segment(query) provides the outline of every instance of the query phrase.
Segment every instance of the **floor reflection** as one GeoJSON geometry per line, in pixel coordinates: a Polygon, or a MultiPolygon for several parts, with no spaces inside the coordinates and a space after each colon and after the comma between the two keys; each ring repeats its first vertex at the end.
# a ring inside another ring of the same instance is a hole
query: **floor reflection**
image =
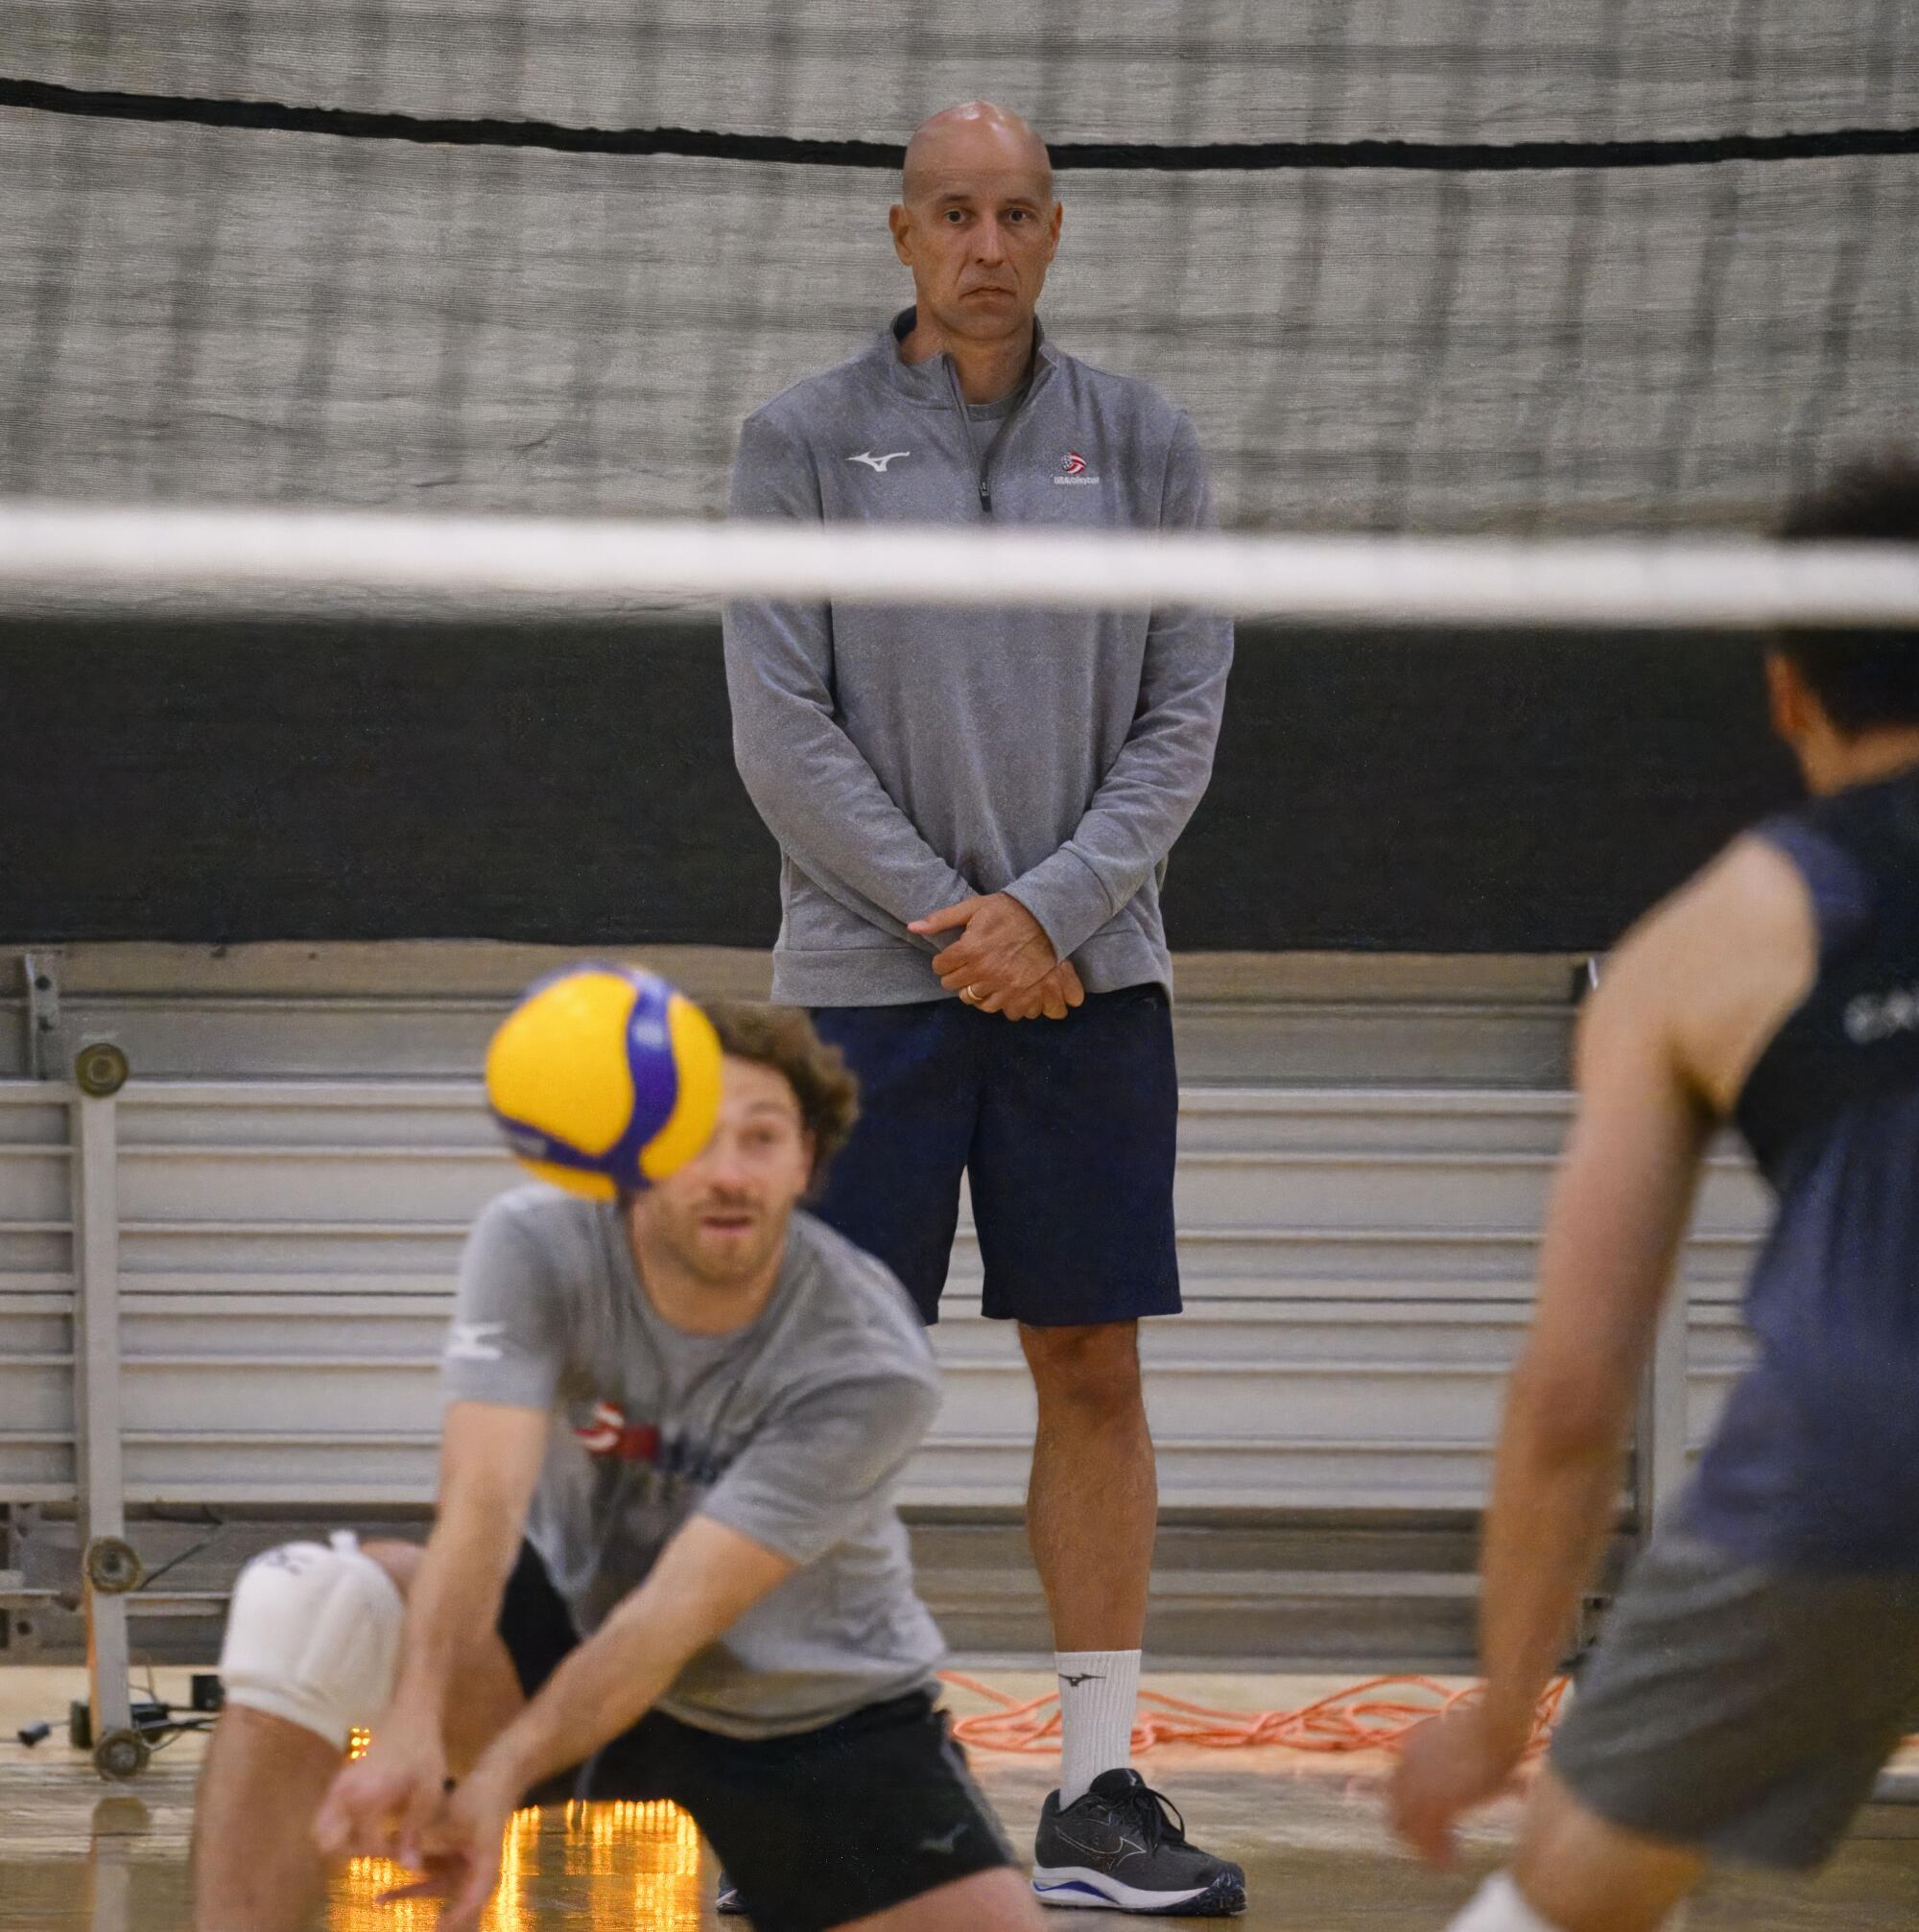
{"type": "MultiPolygon", "coordinates": [[[[699,1834],[688,1813],[667,1802],[586,1802],[515,1813],[504,1841],[500,1890],[483,1921],[484,1932],[533,1932],[559,1920],[575,1932],[694,1931],[699,1924],[704,1895],[699,1834]]],[[[331,1932],[431,1932],[439,1909],[435,1901],[416,1899],[381,1903],[383,1894],[406,1882],[406,1874],[386,1859],[360,1859],[349,1865],[332,1887],[324,1922],[331,1932]]]]}

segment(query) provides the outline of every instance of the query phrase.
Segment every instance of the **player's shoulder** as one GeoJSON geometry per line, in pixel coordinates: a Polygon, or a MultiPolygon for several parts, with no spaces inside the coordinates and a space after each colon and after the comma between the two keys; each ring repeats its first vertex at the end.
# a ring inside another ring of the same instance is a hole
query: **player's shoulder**
{"type": "Polygon", "coordinates": [[[1757,1048],[1804,997],[1815,975],[1818,947],[1814,914],[1806,884],[1787,854],[1761,835],[1747,833],[1637,922],[1603,964],[1599,992],[1580,1022],[1580,1064],[1596,1064],[1614,1048],[1634,1042],[1651,1047],[1722,1115],[1730,1110],[1757,1048]]]}
{"type": "Polygon", "coordinates": [[[1621,963],[1666,971],[1684,961],[1702,968],[1718,958],[1791,946],[1804,939],[1811,922],[1811,902],[1803,873],[1784,847],[1760,827],[1738,836],[1688,881],[1651,909],[1630,930],[1618,952],[1621,963]]]}
{"type": "Polygon", "coordinates": [[[924,1327],[902,1284],[890,1269],[809,1213],[794,1213],[790,1237],[805,1278],[800,1284],[804,1298],[799,1315],[817,1354],[869,1369],[885,1369],[936,1383],[937,1372],[924,1327]]]}
{"type": "Polygon", "coordinates": [[[548,1184],[533,1182],[513,1187],[491,1200],[475,1219],[473,1233],[477,1240],[510,1243],[557,1262],[570,1261],[590,1248],[596,1237],[602,1205],[548,1184]]]}

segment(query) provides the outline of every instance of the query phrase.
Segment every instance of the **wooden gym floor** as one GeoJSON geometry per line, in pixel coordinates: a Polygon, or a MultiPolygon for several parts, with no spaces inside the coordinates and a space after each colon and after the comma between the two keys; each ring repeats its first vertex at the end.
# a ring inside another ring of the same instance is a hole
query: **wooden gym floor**
{"type": "MultiPolygon", "coordinates": [[[[1430,1873],[1395,1850],[1381,1823],[1378,1754],[1323,1759],[1277,1750],[1217,1752],[1187,1746],[1152,1752],[1141,1768],[1183,1807],[1196,1839],[1245,1863],[1251,1898],[1245,1932],[1437,1932],[1509,1840],[1517,1811],[1510,1802],[1487,1811],[1468,1834],[1461,1873],[1430,1873]]],[[[188,1925],[186,1850],[200,1738],[179,1738],[132,1784],[106,1785],[64,1739],[67,1700],[83,1692],[83,1673],[71,1667],[0,1667],[0,1932],[174,1932],[188,1925]],[[58,1719],[52,1736],[32,1750],[15,1743],[14,1731],[35,1718],[58,1719]]],[[[508,1879],[489,1918],[489,1932],[687,1932],[712,1924],[712,1867],[687,1819],[663,1807],[596,1807],[521,1816],[508,1846],[508,1879]]],[[[1732,1873],[1716,1878],[1691,1910],[1687,1932],[1907,1932],[1919,1923],[1919,1807],[1874,1806],[1833,1869],[1810,1884],[1732,1873]]],[[[1294,1707],[1336,1686],[1332,1680],[1296,1677],[1154,1674],[1151,1686],[1224,1708],[1294,1707]]],[[[434,1911],[419,1905],[376,1906],[384,1872],[356,1866],[335,1883],[324,1921],[330,1932],[430,1932],[434,1911]]],[[[1052,1761],[976,1753],[975,1767],[1019,1845],[1054,1779],[1052,1761]]],[[[1034,1673],[986,1671],[994,1683],[1021,1695],[1037,1695],[1052,1684],[1034,1673]]],[[[185,1703],[186,1671],[156,1672],[161,1696],[185,1703]]],[[[1074,1932],[1121,1927],[1121,1917],[1079,1912],[1074,1932]]],[[[956,1692],[955,1708],[980,1708],[956,1692]]]]}

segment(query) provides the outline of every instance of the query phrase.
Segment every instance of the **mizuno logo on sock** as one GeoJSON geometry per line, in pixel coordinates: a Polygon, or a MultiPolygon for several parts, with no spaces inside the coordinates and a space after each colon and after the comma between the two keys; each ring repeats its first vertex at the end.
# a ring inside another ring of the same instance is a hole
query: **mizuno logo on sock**
{"type": "Polygon", "coordinates": [[[1076,1687],[1089,1681],[1105,1681],[1102,1673],[1062,1674],[1059,1680],[1069,1686],[1076,1687]]]}

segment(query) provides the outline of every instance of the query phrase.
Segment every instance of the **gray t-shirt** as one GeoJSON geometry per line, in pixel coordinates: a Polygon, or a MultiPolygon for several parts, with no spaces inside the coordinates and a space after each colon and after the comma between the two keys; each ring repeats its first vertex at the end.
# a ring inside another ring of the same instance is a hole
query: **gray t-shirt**
{"type": "Polygon", "coordinates": [[[663,1320],[640,1283],[619,1210],[534,1185],[500,1196],[480,1214],[466,1245],[441,1381],[447,1397],[551,1411],[554,1428],[525,1530],[584,1636],[646,1577],[664,1544],[694,1513],[725,1524],[801,1567],[685,1667],[657,1707],[686,1724],[746,1739],[808,1731],[926,1684],[945,1651],[936,1624],[913,1591],[907,1538],[890,1500],[894,1482],[938,1408],[938,1378],[923,1328],[889,1271],[806,1213],[795,1213],[773,1297],[752,1325],[726,1335],[692,1335],[663,1320]]]}

